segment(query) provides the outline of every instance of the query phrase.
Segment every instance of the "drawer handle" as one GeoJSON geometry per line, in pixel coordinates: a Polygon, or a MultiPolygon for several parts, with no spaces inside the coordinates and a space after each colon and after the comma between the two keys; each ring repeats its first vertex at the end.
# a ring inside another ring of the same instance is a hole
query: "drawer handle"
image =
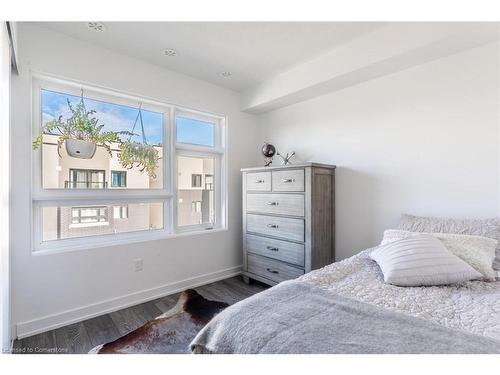
{"type": "Polygon", "coordinates": [[[267,226],[270,228],[277,229],[279,226],[276,224],[268,224],[267,226]]]}
{"type": "Polygon", "coordinates": [[[270,246],[267,246],[267,249],[271,251],[277,251],[275,252],[279,251],[279,248],[270,246]]]}
{"type": "Polygon", "coordinates": [[[294,178],[291,178],[287,179],[282,179],[282,182],[285,183],[290,183],[295,182],[295,179],[294,178]]]}
{"type": "Polygon", "coordinates": [[[278,204],[278,202],[267,202],[267,205],[273,206],[277,206],[278,204]]]}
{"type": "Polygon", "coordinates": [[[266,181],[262,179],[258,179],[260,180],[256,180],[255,183],[263,183],[266,181]]]}
{"type": "Polygon", "coordinates": [[[279,274],[279,271],[273,270],[269,268],[266,268],[267,271],[274,274],[279,274]]]}

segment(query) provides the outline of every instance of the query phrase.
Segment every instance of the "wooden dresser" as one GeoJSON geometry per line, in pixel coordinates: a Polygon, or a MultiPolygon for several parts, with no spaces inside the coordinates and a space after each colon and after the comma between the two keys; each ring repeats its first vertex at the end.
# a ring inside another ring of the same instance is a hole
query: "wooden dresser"
{"type": "Polygon", "coordinates": [[[243,189],[243,260],[244,266],[243,275],[246,282],[250,279],[255,279],[270,285],[274,285],[282,281],[295,278],[310,271],[334,262],[335,230],[335,181],[334,176],[335,166],[313,163],[305,163],[295,165],[249,168],[242,169],[243,189]]]}

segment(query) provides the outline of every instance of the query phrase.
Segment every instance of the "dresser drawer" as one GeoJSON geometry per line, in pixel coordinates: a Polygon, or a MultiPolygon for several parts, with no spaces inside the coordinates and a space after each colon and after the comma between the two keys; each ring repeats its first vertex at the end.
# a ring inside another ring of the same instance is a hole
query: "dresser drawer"
{"type": "Polygon", "coordinates": [[[258,275],[276,282],[279,282],[296,278],[304,274],[304,270],[287,265],[281,262],[249,253],[247,256],[247,271],[254,274],[258,275]]]}
{"type": "Polygon", "coordinates": [[[267,172],[252,172],[246,174],[246,189],[249,191],[271,191],[271,171],[267,172]]]}
{"type": "Polygon", "coordinates": [[[296,216],[304,216],[304,196],[301,194],[247,194],[247,211],[263,213],[278,214],[296,216]]]}
{"type": "Polygon", "coordinates": [[[272,187],[273,191],[281,191],[285,192],[304,191],[304,169],[299,169],[301,170],[295,169],[297,170],[280,170],[272,172],[272,187]]]}
{"type": "Polygon", "coordinates": [[[247,231],[259,234],[268,235],[287,240],[304,242],[304,219],[286,218],[263,215],[247,214],[247,231]]]}
{"type": "Polygon", "coordinates": [[[300,266],[304,267],[304,245],[286,241],[279,240],[253,235],[248,234],[246,238],[246,247],[247,251],[256,254],[265,256],[300,266]]]}

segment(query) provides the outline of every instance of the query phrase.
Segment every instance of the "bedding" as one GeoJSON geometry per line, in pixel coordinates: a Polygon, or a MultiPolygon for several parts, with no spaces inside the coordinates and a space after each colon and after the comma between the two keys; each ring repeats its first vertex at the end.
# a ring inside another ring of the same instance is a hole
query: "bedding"
{"type": "Polygon", "coordinates": [[[384,282],[395,285],[402,286],[443,285],[472,280],[481,278],[482,274],[477,271],[467,263],[449,251],[438,238],[429,235],[417,234],[419,235],[388,242],[380,246],[370,254],[370,258],[377,262],[384,276],[384,282]]]}
{"type": "Polygon", "coordinates": [[[403,214],[400,221],[399,229],[414,232],[448,233],[481,236],[491,238],[497,240],[496,256],[493,265],[494,270],[500,270],[500,218],[478,219],[457,219],[433,217],[426,217],[403,214]]]}
{"type": "Polygon", "coordinates": [[[495,281],[496,273],[492,266],[495,255],[495,248],[497,245],[497,241],[493,239],[479,236],[442,233],[411,232],[407,231],[390,229],[385,231],[381,245],[389,244],[388,243],[405,239],[419,237],[423,235],[428,235],[433,236],[440,240],[450,252],[457,256],[469,264],[476,270],[481,273],[484,281],[495,281]]]}
{"type": "Polygon", "coordinates": [[[491,352],[500,353],[500,282],[471,281],[447,286],[413,287],[400,287],[384,283],[380,268],[370,257],[373,247],[350,258],[309,273],[293,281],[286,282],[232,306],[219,315],[203,328],[193,341],[190,348],[195,352],[251,352],[268,353],[300,351],[318,353],[323,350],[334,353],[366,353],[371,352],[384,353],[419,352],[448,353],[491,352]],[[443,346],[438,343],[439,337],[428,336],[432,327],[440,327],[441,337],[444,341],[449,334],[458,336],[443,346]],[[367,346],[360,345],[367,339],[373,309],[377,309],[377,325],[371,329],[372,339],[367,346]],[[346,315],[353,314],[358,318],[348,321],[334,319],[335,313],[340,311],[346,315]],[[338,330],[344,333],[339,336],[333,336],[324,347],[314,337],[325,339],[338,330]],[[289,294],[291,299],[295,293],[296,306],[286,308],[284,297],[289,294]],[[389,329],[394,319],[400,329],[397,335],[389,329]],[[247,309],[256,312],[252,321],[245,318],[247,309]],[[300,342],[286,342],[281,350],[280,336],[300,342]],[[328,303],[323,307],[318,301],[333,301],[338,307],[328,303]],[[310,324],[311,333],[307,335],[304,324],[310,324]],[[474,347],[464,346],[469,340],[474,347]],[[281,290],[289,284],[291,290],[281,290]],[[390,323],[384,325],[382,316],[390,323]],[[320,320],[309,320],[316,315],[320,320]],[[417,339],[418,345],[410,344],[417,339]],[[331,310],[325,316],[325,309],[331,310]],[[304,301],[300,307],[300,300],[304,301]]]}
{"type": "Polygon", "coordinates": [[[298,354],[331,354],[378,353],[500,353],[500,342],[483,337],[451,329],[420,319],[386,310],[348,298],[332,295],[329,291],[317,288],[310,284],[293,280],[284,282],[264,292],[258,294],[230,307],[218,315],[199,333],[191,344],[191,350],[195,353],[298,354]]]}

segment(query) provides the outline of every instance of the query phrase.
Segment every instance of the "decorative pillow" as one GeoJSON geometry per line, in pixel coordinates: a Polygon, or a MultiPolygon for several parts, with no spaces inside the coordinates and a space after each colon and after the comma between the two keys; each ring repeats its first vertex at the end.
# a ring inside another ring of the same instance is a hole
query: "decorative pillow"
{"type": "Polygon", "coordinates": [[[443,285],[463,282],[483,277],[483,276],[468,264],[450,252],[439,239],[431,236],[419,235],[382,244],[371,253],[370,257],[377,262],[383,273],[385,282],[391,284],[399,286],[422,286],[443,285]]]}
{"type": "Polygon", "coordinates": [[[449,233],[469,235],[474,235],[492,238],[498,241],[496,252],[496,257],[493,264],[493,269],[500,270],[500,218],[480,219],[458,219],[416,216],[403,214],[400,221],[399,229],[414,232],[445,233],[449,233]]]}
{"type": "Polygon", "coordinates": [[[385,244],[399,240],[418,237],[422,235],[432,236],[442,241],[443,245],[452,253],[460,258],[471,266],[483,275],[483,280],[488,281],[494,281],[496,274],[492,267],[492,263],[495,256],[495,248],[497,244],[496,240],[490,238],[478,236],[443,233],[422,233],[399,230],[386,230],[381,244],[385,244]]]}

